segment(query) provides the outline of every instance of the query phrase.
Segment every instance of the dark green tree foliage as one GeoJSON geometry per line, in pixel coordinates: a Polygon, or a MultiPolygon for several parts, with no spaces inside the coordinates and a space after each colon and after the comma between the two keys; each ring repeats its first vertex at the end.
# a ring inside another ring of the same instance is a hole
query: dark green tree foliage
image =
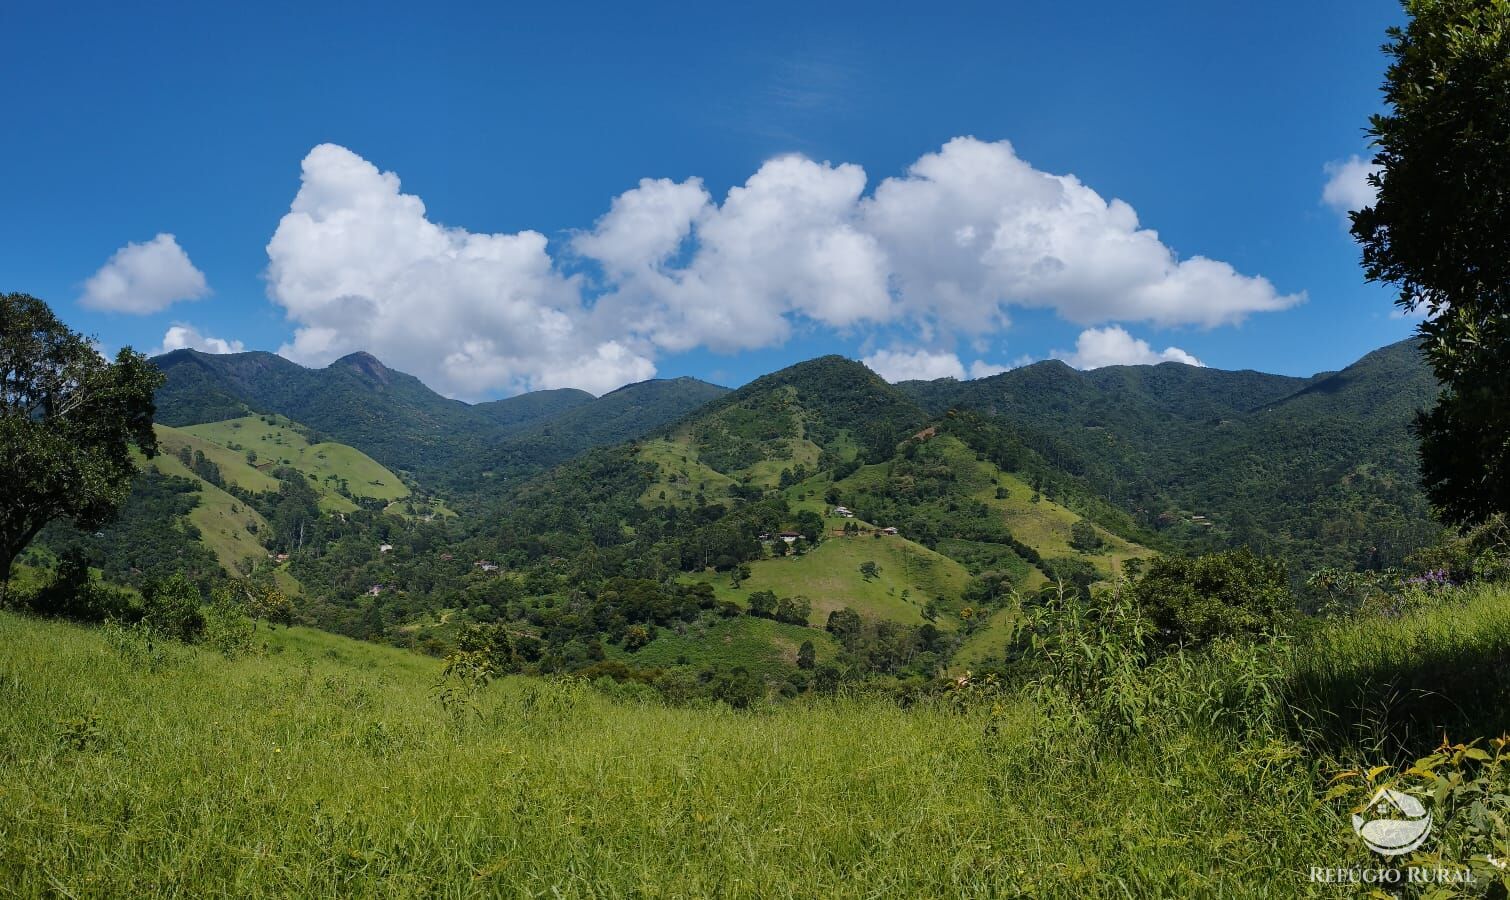
{"type": "Polygon", "coordinates": [[[855,640],[862,630],[862,619],[856,611],[848,607],[844,607],[830,612],[826,625],[826,630],[831,634],[842,644],[846,645],[855,640]]]}
{"type": "Polygon", "coordinates": [[[272,549],[288,552],[301,548],[314,529],[320,517],[318,495],[310,485],[305,475],[295,469],[279,467],[272,472],[280,481],[279,490],[267,517],[272,530],[272,549]]]}
{"type": "Polygon", "coordinates": [[[50,520],[70,519],[80,528],[93,529],[108,521],[126,497],[136,470],[129,453],[134,446],[151,456],[158,448],[152,428],[153,393],[162,378],[146,359],[128,348],[120,351],[112,364],[101,357],[84,337],[66,328],[42,301],[24,294],[0,294],[0,592],[4,591],[14,558],[50,520]]]}
{"type": "Polygon", "coordinates": [[[817,544],[823,536],[824,524],[822,517],[817,513],[808,509],[802,509],[795,516],[795,530],[799,532],[804,540],[811,544],[817,544]]]}
{"type": "Polygon", "coordinates": [[[1383,89],[1388,111],[1370,119],[1379,172],[1370,179],[1378,193],[1374,204],[1353,214],[1353,234],[1362,246],[1366,278],[1398,286],[1397,304],[1407,311],[1424,310],[1423,350],[1443,388],[1435,406],[1418,420],[1422,474],[1432,503],[1453,523],[1477,523],[1495,513],[1510,511],[1510,312],[1510,0],[1408,0],[1408,25],[1390,29],[1385,51],[1391,59],[1383,89]]]}
{"type": "Polygon", "coordinates": [[[1128,588],[1131,598],[1156,629],[1157,640],[1167,645],[1199,646],[1224,637],[1254,638],[1282,628],[1295,612],[1286,572],[1277,561],[1259,557],[1244,549],[1191,558],[1159,557],[1150,562],[1146,572],[1128,588]]]}
{"type": "Polygon", "coordinates": [[[1082,520],[1074,523],[1071,527],[1071,537],[1070,546],[1075,550],[1086,553],[1093,553],[1104,547],[1105,542],[1093,526],[1087,522],[1082,520]]]}
{"type": "Polygon", "coordinates": [[[748,608],[750,615],[763,618],[774,618],[778,599],[774,592],[767,590],[753,592],[748,599],[748,608]]]}
{"type": "Polygon", "coordinates": [[[136,477],[114,520],[97,532],[82,532],[62,522],[53,522],[39,534],[35,543],[61,556],[77,553],[101,570],[106,579],[141,589],[148,580],[182,572],[203,587],[223,574],[215,555],[200,540],[200,530],[186,518],[199,502],[196,483],[147,468],[136,477]]]}
{"type": "Polygon", "coordinates": [[[180,573],[150,582],[143,591],[143,620],[155,633],[186,642],[196,641],[204,629],[205,621],[201,608],[202,599],[199,589],[180,573]]]}
{"type": "Polygon", "coordinates": [[[1006,604],[1014,595],[1013,585],[1015,580],[1009,573],[995,572],[987,572],[971,579],[962,596],[962,603],[977,610],[999,608],[1006,604]]]}
{"type": "Polygon", "coordinates": [[[800,596],[796,597],[785,597],[778,600],[773,617],[777,621],[798,625],[806,626],[811,612],[811,603],[807,598],[800,596]]]}
{"type": "Polygon", "coordinates": [[[816,659],[816,653],[815,648],[811,640],[805,640],[799,648],[797,656],[797,665],[800,670],[811,670],[815,667],[816,659]]]}
{"type": "Polygon", "coordinates": [[[62,556],[50,582],[32,597],[29,604],[33,612],[45,616],[66,618],[82,622],[96,623],[114,619],[126,620],[132,618],[133,610],[129,594],[102,582],[94,576],[82,551],[73,549],[62,556]]]}

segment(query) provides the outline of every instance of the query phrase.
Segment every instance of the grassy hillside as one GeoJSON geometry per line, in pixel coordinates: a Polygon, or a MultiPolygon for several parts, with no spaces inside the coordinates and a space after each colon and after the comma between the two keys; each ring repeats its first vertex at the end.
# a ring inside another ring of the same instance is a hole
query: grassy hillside
{"type": "Polygon", "coordinates": [[[642,502],[648,505],[667,505],[686,506],[695,504],[699,494],[714,501],[721,500],[727,496],[728,487],[737,483],[735,479],[703,463],[693,442],[685,434],[674,438],[660,438],[648,440],[639,445],[636,456],[642,461],[655,467],[654,480],[642,495],[642,502]]]}
{"type": "Polygon", "coordinates": [[[746,617],[738,617],[717,622],[708,626],[694,626],[683,633],[667,630],[661,631],[654,640],[632,655],[618,654],[617,658],[631,659],[636,666],[652,668],[668,668],[679,665],[702,666],[741,667],[767,683],[779,683],[796,663],[799,648],[805,640],[814,643],[818,663],[832,662],[836,650],[832,639],[824,632],[769,620],[746,617]]]}
{"type": "Polygon", "coordinates": [[[293,421],[281,416],[247,416],[224,421],[186,426],[176,430],[226,448],[230,453],[241,454],[240,462],[226,476],[252,491],[257,479],[247,473],[248,468],[267,479],[265,472],[280,466],[288,466],[305,474],[321,499],[322,506],[336,512],[353,510],[357,506],[342,494],[343,490],[357,497],[391,501],[407,497],[411,492],[398,476],[355,448],[331,442],[312,443],[293,421]]]}
{"type": "Polygon", "coordinates": [[[200,542],[213,552],[223,568],[229,573],[236,573],[243,562],[266,558],[267,552],[253,532],[265,532],[268,523],[257,511],[221,489],[205,481],[187,467],[172,453],[164,452],[144,464],[164,474],[193,480],[198,490],[198,502],[186,518],[200,530],[200,542]]]}
{"type": "MultiPolygon", "coordinates": [[[[927,533],[942,539],[941,549],[968,557],[972,545],[979,551],[1009,537],[1037,552],[1043,559],[1078,558],[1111,579],[1128,559],[1151,555],[1148,549],[1116,535],[1048,497],[1021,477],[978,458],[976,453],[952,435],[941,434],[924,439],[896,459],[863,467],[833,485],[840,499],[880,525],[894,525],[907,534],[927,533]],[[1071,546],[1071,527],[1085,520],[1105,545],[1094,552],[1080,552],[1071,546]]],[[[986,566],[1020,571],[1019,588],[1036,588],[1044,579],[1042,571],[1007,565],[986,566]]]]}
{"type": "Polygon", "coordinates": [[[1159,744],[1139,741],[1092,767],[1069,763],[1073,741],[1046,755],[1036,738],[1044,713],[1021,699],[1002,707],[929,704],[907,708],[861,698],[796,703],[753,714],[616,701],[573,683],[509,680],[448,711],[436,698],[437,662],[301,630],[261,633],[269,652],[236,660],[178,647],[148,668],[126,642],[115,650],[100,632],[0,615],[0,754],[9,775],[0,786],[0,879],[19,894],[310,896],[414,895],[609,896],[650,893],[675,896],[1094,896],[1293,895],[1315,891],[1304,879],[1305,866],[1364,861],[1342,815],[1313,799],[1314,772],[1282,747],[1249,750],[1213,735],[1179,732],[1159,744]]]}
{"type": "MultiPolygon", "coordinates": [[[[744,604],[750,592],[768,590],[780,597],[804,596],[812,602],[811,624],[822,627],[831,611],[848,606],[866,616],[913,624],[921,624],[923,606],[931,599],[942,599],[945,610],[954,607],[969,577],[964,568],[955,561],[901,537],[832,536],[804,555],[761,560],[750,563],[751,577],[733,589],[727,576],[706,572],[693,577],[712,583],[719,598],[744,604]],[[869,580],[860,575],[860,565],[868,561],[876,562],[880,576],[869,580]]],[[[831,518],[829,525],[839,527],[844,520],[831,518]]]]}

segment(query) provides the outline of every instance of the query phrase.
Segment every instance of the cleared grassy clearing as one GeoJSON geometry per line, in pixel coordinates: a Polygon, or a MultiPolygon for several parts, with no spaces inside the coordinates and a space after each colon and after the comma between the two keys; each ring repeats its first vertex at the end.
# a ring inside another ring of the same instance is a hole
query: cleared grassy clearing
{"type": "Polygon", "coordinates": [[[742,616],[718,622],[706,628],[694,626],[683,633],[661,628],[655,640],[632,654],[619,651],[610,655],[631,662],[640,668],[669,668],[676,665],[742,667],[763,679],[780,681],[796,662],[798,650],[804,641],[813,641],[819,663],[830,661],[836,652],[835,644],[826,632],[770,620],[742,616]]]}
{"type": "Polygon", "coordinates": [[[355,448],[334,442],[309,443],[290,421],[281,417],[246,416],[241,418],[184,427],[178,430],[220,445],[240,454],[245,463],[247,450],[255,453],[256,467],[289,466],[309,476],[311,486],[321,495],[321,503],[332,511],[351,511],[357,507],[336,491],[343,483],[353,496],[391,501],[406,497],[411,493],[398,476],[355,448]]]}
{"type": "MultiPolygon", "coordinates": [[[[713,583],[717,597],[744,605],[749,593],[767,589],[782,597],[805,596],[813,603],[810,623],[821,628],[831,611],[848,606],[868,617],[885,618],[909,624],[921,624],[923,606],[931,599],[945,598],[947,608],[967,585],[969,575],[957,562],[900,537],[863,535],[850,537],[831,536],[804,555],[762,560],[750,564],[752,577],[733,589],[727,575],[704,572],[691,577],[713,583]],[[860,575],[859,566],[866,561],[878,563],[879,576],[869,581],[860,575]]],[[[833,516],[824,522],[830,529],[841,528],[844,520],[833,516]]]]}

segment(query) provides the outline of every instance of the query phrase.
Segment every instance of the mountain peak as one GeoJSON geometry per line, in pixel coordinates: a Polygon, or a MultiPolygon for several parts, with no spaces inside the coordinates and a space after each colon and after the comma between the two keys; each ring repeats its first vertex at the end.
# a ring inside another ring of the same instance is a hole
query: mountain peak
{"type": "Polygon", "coordinates": [[[356,351],[340,358],[331,364],[330,368],[341,367],[353,370],[367,378],[384,384],[388,383],[393,374],[379,359],[364,351],[356,351]]]}

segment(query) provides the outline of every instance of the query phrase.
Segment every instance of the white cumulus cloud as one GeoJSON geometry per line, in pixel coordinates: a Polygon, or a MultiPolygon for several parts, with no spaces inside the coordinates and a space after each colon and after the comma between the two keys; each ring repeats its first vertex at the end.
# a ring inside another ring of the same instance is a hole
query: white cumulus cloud
{"type": "Polygon", "coordinates": [[[1134,337],[1119,325],[1083,330],[1078,337],[1075,352],[1055,355],[1078,369],[1091,369],[1115,365],[1138,365],[1177,362],[1200,367],[1204,364],[1191,354],[1177,347],[1168,347],[1161,351],[1155,351],[1147,341],[1134,337]]]}
{"type": "Polygon", "coordinates": [[[969,368],[969,379],[975,379],[986,378],[1003,373],[1017,367],[1016,365],[1001,365],[987,362],[983,360],[975,360],[969,368]]]}
{"type": "Polygon", "coordinates": [[[1323,168],[1326,178],[1322,193],[1322,202],[1339,215],[1345,224],[1349,222],[1348,213],[1370,206],[1376,201],[1376,191],[1368,182],[1368,176],[1379,171],[1378,166],[1355,155],[1351,155],[1348,159],[1326,163],[1323,168]]]}
{"type": "Polygon", "coordinates": [[[116,251],[104,265],[85,281],[80,303],[90,308],[134,314],[147,314],[157,312],[179,301],[200,299],[209,293],[205,275],[195,267],[172,234],[161,233],[145,243],[130,242],[116,251]]]}
{"type": "Polygon", "coordinates": [[[327,144],[314,148],[303,161],[301,187],[267,247],[269,293],[296,324],[294,339],[279,352],[300,363],[319,366],[352,351],[365,350],[453,396],[476,397],[493,393],[569,385],[601,390],[653,376],[654,362],[611,336],[597,336],[591,329],[577,279],[561,275],[548,252],[546,236],[534,231],[505,234],[473,233],[432,223],[420,198],[402,193],[397,175],[379,169],[343,147],[327,144]]]}
{"type": "Polygon", "coordinates": [[[888,382],[897,382],[911,380],[930,380],[945,378],[966,379],[966,370],[956,354],[949,352],[935,352],[924,350],[910,350],[892,349],[875,351],[861,360],[865,365],[888,382]]]}
{"type": "Polygon", "coordinates": [[[1052,308],[1066,320],[1086,325],[1114,320],[1211,326],[1234,324],[1253,313],[1285,309],[1303,300],[1303,294],[1279,294],[1265,278],[1241,275],[1228,264],[1198,256],[1182,260],[1151,230],[1142,228],[1132,207],[1119,200],[1107,201],[1072,175],[1055,175],[1032,168],[1006,141],[990,143],[967,137],[951,140],[938,152],[922,156],[903,177],[884,180],[861,206],[862,230],[875,236],[888,258],[899,301],[911,316],[952,330],[971,331],[1003,327],[1008,306],[1052,308]]]}
{"type": "MultiPolygon", "coordinates": [[[[909,331],[920,346],[947,346],[964,337],[978,346],[1009,327],[1012,307],[1047,308],[1084,327],[1123,321],[1210,327],[1236,324],[1250,314],[1286,309],[1305,299],[1214,259],[1177,256],[1123,201],[1105,199],[1073,176],[1042,172],[1018,157],[1010,144],[958,137],[868,191],[868,176],[860,166],[784,155],[770,160],[719,199],[698,179],[645,179],[613,199],[596,223],[553,248],[541,233],[479,234],[433,222],[420,198],[401,192],[399,178],[335,144],[315,147],[303,162],[302,185],[268,245],[268,293],[295,325],[295,336],[280,352],[304,364],[322,364],[353,350],[367,350],[454,396],[472,397],[541,387],[574,386],[599,391],[654,375],[658,357],[702,347],[727,353],[779,345],[800,328],[865,333],[883,326],[909,331]]],[[[952,353],[892,349],[868,357],[888,377],[981,377],[1002,367],[979,360],[967,367],[952,353]]]]}
{"type": "Polygon", "coordinates": [[[933,380],[943,378],[962,380],[984,378],[1007,371],[1013,367],[976,360],[966,367],[956,353],[923,349],[893,348],[878,350],[862,358],[862,362],[885,380],[893,383],[910,380],[933,380]]]}
{"type": "Polygon", "coordinates": [[[240,353],[245,349],[242,340],[229,340],[204,334],[192,325],[185,323],[171,325],[166,331],[161,344],[151,355],[158,355],[181,349],[191,349],[212,354],[240,353]]]}
{"type": "Polygon", "coordinates": [[[650,180],[618,197],[592,230],[575,237],[573,246],[581,255],[599,260],[616,283],[595,309],[598,318],[634,326],[660,350],[679,351],[701,346],[730,351],[777,345],[790,335],[792,314],[837,328],[890,318],[886,262],[873,237],[857,230],[855,218],[866,179],[861,167],[814,162],[797,155],[769,160],[742,185],[732,188],[722,204],[715,204],[696,178],[679,184],[650,180]]]}

